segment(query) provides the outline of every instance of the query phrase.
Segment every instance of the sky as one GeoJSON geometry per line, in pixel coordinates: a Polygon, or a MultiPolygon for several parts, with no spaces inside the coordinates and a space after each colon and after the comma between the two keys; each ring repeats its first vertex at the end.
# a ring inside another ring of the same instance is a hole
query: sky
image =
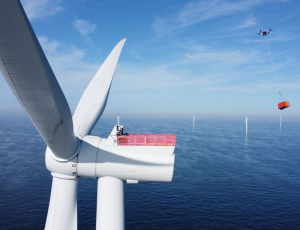
{"type": "MultiPolygon", "coordinates": [[[[291,106],[281,112],[283,120],[300,120],[300,1],[296,0],[202,0],[198,1],[154,0],[133,1],[111,0],[79,0],[75,1],[59,0],[21,0],[22,4],[70,106],[73,113],[85,89],[110,52],[121,39],[127,38],[114,77],[107,105],[103,117],[112,118],[118,116],[129,118],[181,118],[192,119],[193,114],[198,119],[243,119],[246,115],[251,119],[279,119],[280,111],[277,107],[279,97],[278,90],[289,101],[291,106]],[[273,30],[265,37],[258,35],[259,30],[271,29],[273,30]]],[[[0,114],[25,114],[1,75],[0,80],[0,114]]]]}

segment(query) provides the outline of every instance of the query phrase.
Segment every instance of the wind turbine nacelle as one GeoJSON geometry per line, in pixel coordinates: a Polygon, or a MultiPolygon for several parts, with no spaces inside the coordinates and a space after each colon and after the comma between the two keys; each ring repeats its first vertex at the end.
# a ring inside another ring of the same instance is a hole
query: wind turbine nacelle
{"type": "Polygon", "coordinates": [[[53,156],[53,154],[49,148],[46,149],[46,168],[53,173],[69,176],[78,176],[96,178],[108,176],[114,177],[129,183],[136,183],[139,181],[148,181],[171,182],[173,177],[175,157],[174,151],[176,146],[120,146],[115,144],[115,142],[109,139],[113,137],[110,135],[107,139],[95,136],[86,136],[82,138],[79,154],[74,158],[68,161],[60,161],[53,156]]]}
{"type": "Polygon", "coordinates": [[[78,166],[77,168],[79,176],[101,178],[99,177],[109,176],[114,177],[127,182],[138,181],[152,181],[171,182],[173,177],[175,157],[174,150],[175,146],[125,146],[109,145],[109,138],[107,139],[94,136],[85,136],[82,141],[81,148],[78,158],[78,166]]]}

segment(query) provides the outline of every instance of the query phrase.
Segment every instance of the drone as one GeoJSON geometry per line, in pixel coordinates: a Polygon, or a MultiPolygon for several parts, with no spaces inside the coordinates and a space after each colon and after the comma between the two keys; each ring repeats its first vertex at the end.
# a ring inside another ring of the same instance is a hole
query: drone
{"type": "Polygon", "coordinates": [[[261,35],[262,33],[263,36],[267,36],[265,35],[269,34],[269,32],[273,30],[269,29],[270,30],[266,30],[264,31],[260,30],[260,32],[256,34],[261,35]]]}

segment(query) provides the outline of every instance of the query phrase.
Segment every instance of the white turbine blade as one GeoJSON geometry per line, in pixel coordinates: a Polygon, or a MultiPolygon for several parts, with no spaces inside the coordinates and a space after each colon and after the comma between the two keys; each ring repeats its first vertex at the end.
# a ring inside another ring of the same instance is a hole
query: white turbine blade
{"type": "Polygon", "coordinates": [[[77,196],[78,178],[65,176],[59,177],[53,173],[53,178],[52,185],[51,194],[48,212],[45,230],[77,230],[77,196]]]}
{"type": "Polygon", "coordinates": [[[66,159],[70,157],[76,153],[78,144],[74,134],[71,113],[67,102],[43,51],[31,26],[19,0],[8,0],[6,1],[1,1],[0,8],[0,71],[18,100],[25,110],[40,134],[55,156],[59,158],[66,159]]]}
{"type": "Polygon", "coordinates": [[[122,49],[126,39],[122,39],[116,46],[112,51],[98,71],[90,83],[82,96],[73,116],[74,128],[75,135],[81,139],[85,136],[89,134],[96,123],[101,116],[105,108],[107,101],[111,84],[117,63],[122,49]]]}
{"type": "Polygon", "coordinates": [[[97,202],[97,213],[96,226],[96,230],[125,230],[124,223],[124,193],[123,184],[124,182],[116,178],[112,177],[103,177],[98,179],[97,202]]]}

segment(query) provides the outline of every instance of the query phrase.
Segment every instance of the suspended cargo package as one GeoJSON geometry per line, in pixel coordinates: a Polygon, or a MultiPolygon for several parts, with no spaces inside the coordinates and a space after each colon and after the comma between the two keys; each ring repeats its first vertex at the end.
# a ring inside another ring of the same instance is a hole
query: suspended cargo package
{"type": "Polygon", "coordinates": [[[289,101],[285,101],[287,100],[282,96],[281,92],[279,92],[279,101],[282,101],[278,103],[278,109],[282,110],[286,108],[290,107],[289,101]]]}
{"type": "Polygon", "coordinates": [[[290,106],[288,101],[285,101],[278,103],[278,109],[282,110],[290,106]]]}

